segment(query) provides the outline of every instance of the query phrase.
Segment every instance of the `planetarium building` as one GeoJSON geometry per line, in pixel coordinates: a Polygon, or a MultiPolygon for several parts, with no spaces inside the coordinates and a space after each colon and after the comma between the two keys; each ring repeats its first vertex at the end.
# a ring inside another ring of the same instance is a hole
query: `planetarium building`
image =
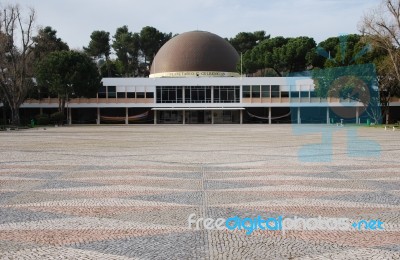
{"type": "MultiPolygon", "coordinates": [[[[277,123],[331,123],[343,120],[353,123],[360,123],[368,117],[363,112],[363,104],[339,98],[322,98],[315,96],[313,79],[306,77],[243,77],[237,71],[240,58],[236,50],[224,39],[212,33],[201,31],[192,31],[175,36],[162,47],[153,60],[149,78],[104,78],[102,87],[95,98],[72,98],[67,104],[67,115],[69,124],[142,124],[146,123],[157,124],[208,124],[277,123]]],[[[58,99],[47,98],[39,100],[27,100],[22,107],[22,117],[35,114],[55,112],[58,105],[58,99]]],[[[391,103],[393,114],[400,115],[400,103],[398,99],[391,103]]]]}

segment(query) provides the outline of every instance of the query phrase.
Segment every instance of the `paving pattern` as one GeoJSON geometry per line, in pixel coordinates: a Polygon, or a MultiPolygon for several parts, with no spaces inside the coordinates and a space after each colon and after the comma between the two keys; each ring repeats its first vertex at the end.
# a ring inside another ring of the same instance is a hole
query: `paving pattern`
{"type": "Polygon", "coordinates": [[[307,126],[273,125],[179,125],[149,126],[80,126],[0,132],[0,259],[400,259],[400,133],[376,128],[323,126],[313,127],[308,134],[307,126]],[[262,217],[347,218],[355,221],[379,219],[384,222],[384,230],[298,230],[276,231],[256,230],[248,236],[244,230],[212,230],[188,228],[188,215],[195,213],[197,218],[262,217]],[[323,145],[307,154],[314,162],[306,162],[299,154],[303,146],[319,142],[326,133],[332,133],[332,145],[323,145]],[[348,139],[348,130],[357,132],[359,139],[348,139]],[[318,161],[332,151],[331,161],[318,161]],[[368,146],[362,140],[373,141],[380,145],[368,146]],[[353,156],[359,152],[365,156],[353,156]]]}

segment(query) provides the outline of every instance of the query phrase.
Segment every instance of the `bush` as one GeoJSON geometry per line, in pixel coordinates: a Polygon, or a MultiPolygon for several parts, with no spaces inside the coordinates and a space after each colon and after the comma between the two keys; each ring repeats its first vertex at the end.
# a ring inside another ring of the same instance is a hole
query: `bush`
{"type": "Polygon", "coordinates": [[[50,120],[53,123],[62,124],[64,120],[64,113],[60,112],[56,112],[52,114],[51,113],[50,120]]]}
{"type": "Polygon", "coordinates": [[[35,120],[37,125],[48,125],[50,122],[49,116],[46,114],[39,114],[35,116],[35,120]]]}

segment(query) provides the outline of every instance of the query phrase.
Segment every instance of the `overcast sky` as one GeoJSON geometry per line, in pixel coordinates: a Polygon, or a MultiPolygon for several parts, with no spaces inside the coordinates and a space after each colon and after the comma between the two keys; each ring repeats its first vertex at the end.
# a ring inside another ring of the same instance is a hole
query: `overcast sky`
{"type": "Polygon", "coordinates": [[[106,30],[113,36],[117,27],[127,25],[132,32],[139,32],[143,26],[152,26],[163,32],[182,33],[187,31],[198,30],[210,31],[224,37],[233,37],[240,32],[251,32],[259,30],[264,30],[273,37],[278,36],[309,36],[314,38],[317,43],[331,36],[337,36],[341,34],[358,33],[357,26],[363,14],[380,3],[380,0],[140,0],[0,0],[1,5],[18,3],[23,7],[33,7],[37,13],[37,25],[44,26],[51,26],[58,31],[58,36],[68,43],[71,48],[81,48],[88,45],[92,31],[97,30],[106,30]]]}

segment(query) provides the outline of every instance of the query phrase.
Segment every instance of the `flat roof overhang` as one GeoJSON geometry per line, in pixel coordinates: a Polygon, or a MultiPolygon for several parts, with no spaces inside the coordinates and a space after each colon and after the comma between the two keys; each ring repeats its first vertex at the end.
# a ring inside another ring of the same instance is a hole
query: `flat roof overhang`
{"type": "Polygon", "coordinates": [[[174,110],[174,111],[177,110],[181,111],[184,110],[245,110],[245,108],[240,108],[235,107],[231,108],[227,107],[214,107],[216,108],[210,107],[205,108],[199,107],[184,107],[170,108],[172,107],[166,108],[160,108],[156,107],[158,108],[152,108],[151,110],[159,111],[174,110]]]}

